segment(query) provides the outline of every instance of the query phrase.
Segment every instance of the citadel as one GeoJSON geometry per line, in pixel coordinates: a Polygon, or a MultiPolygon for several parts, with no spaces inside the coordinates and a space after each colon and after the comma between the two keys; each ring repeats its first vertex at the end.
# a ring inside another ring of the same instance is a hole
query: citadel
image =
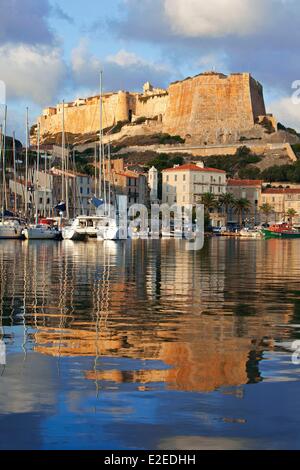
{"type": "MultiPolygon", "coordinates": [[[[128,135],[160,133],[167,133],[171,135],[178,135],[188,142],[201,145],[232,144],[245,140],[270,140],[268,135],[277,132],[277,121],[271,114],[267,114],[261,84],[248,73],[236,73],[229,75],[213,72],[206,72],[182,81],[171,83],[167,89],[155,88],[148,82],[144,85],[142,93],[124,91],[112,92],[103,94],[102,126],[106,131],[121,123],[125,128],[125,132],[121,125],[119,129],[128,135]]],[[[41,138],[45,144],[49,138],[61,133],[63,108],[64,108],[64,130],[71,135],[93,135],[100,131],[100,95],[46,108],[38,119],[41,138]]],[[[37,126],[32,129],[33,140],[37,126]]]]}

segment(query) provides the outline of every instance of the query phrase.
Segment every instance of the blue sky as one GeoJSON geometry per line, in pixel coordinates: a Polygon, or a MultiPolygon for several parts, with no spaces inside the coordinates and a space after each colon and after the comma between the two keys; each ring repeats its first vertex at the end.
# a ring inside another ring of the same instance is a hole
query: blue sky
{"type": "Polygon", "coordinates": [[[263,84],[268,111],[274,113],[284,123],[300,129],[300,105],[293,104],[291,98],[293,80],[300,80],[298,45],[300,40],[300,2],[296,0],[211,0],[207,2],[199,0],[78,0],[0,0],[0,79],[6,83],[9,110],[8,119],[8,130],[16,129],[18,135],[23,139],[25,107],[29,105],[32,123],[43,107],[55,104],[62,99],[69,100],[98,92],[99,69],[104,69],[104,81],[106,90],[126,89],[139,90],[148,79],[156,86],[167,86],[169,82],[212,69],[225,73],[248,71],[263,84]]]}

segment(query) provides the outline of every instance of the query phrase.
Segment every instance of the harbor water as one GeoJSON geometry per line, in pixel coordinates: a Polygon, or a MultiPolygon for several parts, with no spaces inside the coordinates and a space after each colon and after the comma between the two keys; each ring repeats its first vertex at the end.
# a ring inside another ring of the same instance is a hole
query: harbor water
{"type": "Polygon", "coordinates": [[[185,241],[170,240],[102,242],[0,241],[0,449],[300,449],[300,362],[293,352],[292,343],[300,338],[300,246],[298,240],[252,240],[211,238],[200,251],[186,251],[185,241]]]}

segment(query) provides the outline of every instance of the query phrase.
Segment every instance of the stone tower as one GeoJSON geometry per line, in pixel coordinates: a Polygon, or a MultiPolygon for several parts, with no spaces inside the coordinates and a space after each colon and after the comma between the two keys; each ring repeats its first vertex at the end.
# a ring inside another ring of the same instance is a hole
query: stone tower
{"type": "Polygon", "coordinates": [[[158,199],[158,173],[157,169],[154,166],[149,170],[148,175],[148,183],[150,190],[150,203],[156,203],[158,199]]]}

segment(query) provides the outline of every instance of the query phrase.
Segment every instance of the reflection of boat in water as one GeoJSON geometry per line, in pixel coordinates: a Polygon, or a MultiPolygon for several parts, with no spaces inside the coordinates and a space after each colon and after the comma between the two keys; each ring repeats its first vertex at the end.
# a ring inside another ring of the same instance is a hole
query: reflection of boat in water
{"type": "Polygon", "coordinates": [[[300,231],[298,230],[293,229],[291,225],[286,223],[282,223],[282,224],[273,225],[267,229],[262,229],[262,231],[263,235],[267,238],[281,238],[285,239],[296,238],[300,238],[300,231]]]}
{"type": "Polygon", "coordinates": [[[24,227],[18,218],[4,218],[0,223],[0,239],[21,239],[22,237],[22,232],[24,228],[24,227]]]}

